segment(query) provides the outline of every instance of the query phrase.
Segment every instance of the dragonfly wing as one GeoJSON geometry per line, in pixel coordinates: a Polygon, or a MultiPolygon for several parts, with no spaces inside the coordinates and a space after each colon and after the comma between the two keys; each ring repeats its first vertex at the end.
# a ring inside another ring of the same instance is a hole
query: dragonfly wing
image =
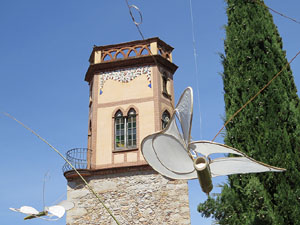
{"type": "Polygon", "coordinates": [[[52,215],[57,217],[59,218],[63,217],[63,214],[64,216],[66,210],[65,209],[63,206],[59,205],[55,205],[55,206],[48,207],[48,213],[52,214],[52,215]]]}
{"type": "Polygon", "coordinates": [[[191,87],[189,87],[185,89],[180,98],[175,108],[175,112],[180,122],[183,134],[184,141],[185,141],[187,147],[190,141],[191,127],[192,122],[193,106],[193,91],[191,87]]]}
{"type": "Polygon", "coordinates": [[[8,208],[11,210],[16,212],[20,212],[20,210],[15,208],[8,208]]]}
{"type": "Polygon", "coordinates": [[[181,174],[186,174],[191,173],[195,170],[193,165],[193,161],[188,154],[187,150],[186,150],[182,144],[182,143],[172,136],[165,134],[159,134],[154,137],[154,138],[152,142],[152,146],[156,156],[163,166],[167,168],[169,170],[176,173],[181,174]]]}
{"type": "Polygon", "coordinates": [[[142,142],[141,147],[142,153],[145,159],[150,165],[152,168],[161,174],[169,178],[176,179],[193,179],[197,177],[197,175],[193,167],[193,162],[191,158],[190,159],[186,150],[183,146],[181,142],[175,138],[173,136],[161,133],[157,133],[147,136],[142,142]]]}
{"type": "Polygon", "coordinates": [[[147,136],[142,142],[141,147],[142,153],[147,162],[151,165],[154,170],[167,177],[174,179],[193,179],[197,177],[193,164],[193,160],[189,156],[187,147],[190,140],[190,134],[192,118],[193,99],[192,98],[193,93],[191,88],[187,88],[183,93],[167,126],[165,129],[157,133],[147,136]],[[183,133],[180,133],[176,121],[176,116],[178,117],[183,133]]]}
{"type": "Polygon", "coordinates": [[[268,172],[280,172],[285,171],[285,169],[271,166],[255,160],[249,157],[228,157],[226,158],[218,158],[214,160],[210,163],[210,168],[212,176],[213,177],[226,175],[239,174],[253,173],[268,172]]]}
{"type": "Polygon", "coordinates": [[[28,206],[22,206],[19,210],[19,212],[26,214],[31,215],[39,214],[39,210],[38,212],[35,208],[28,206]]]}
{"type": "Polygon", "coordinates": [[[207,157],[211,154],[218,153],[229,153],[238,155],[242,156],[246,156],[245,154],[238,150],[226,145],[218,143],[207,141],[196,141],[190,143],[189,147],[195,151],[207,157]]]}
{"type": "Polygon", "coordinates": [[[64,200],[57,204],[58,205],[63,206],[66,211],[67,211],[73,208],[74,207],[74,203],[66,200],[64,200]]]}
{"type": "Polygon", "coordinates": [[[175,114],[173,114],[167,126],[163,131],[156,133],[157,134],[161,134],[161,133],[170,135],[172,136],[183,143],[184,143],[184,141],[179,131],[176,121],[175,114]]]}
{"type": "Polygon", "coordinates": [[[43,218],[45,217],[37,217],[40,219],[48,221],[55,221],[60,219],[61,218],[56,218],[54,219],[48,216],[49,217],[43,218]]]}

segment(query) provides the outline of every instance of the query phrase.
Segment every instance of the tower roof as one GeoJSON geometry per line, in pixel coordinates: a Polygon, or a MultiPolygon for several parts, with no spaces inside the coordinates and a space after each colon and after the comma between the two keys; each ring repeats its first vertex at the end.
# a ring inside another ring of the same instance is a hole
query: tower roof
{"type": "Polygon", "coordinates": [[[173,74],[178,67],[172,62],[172,53],[173,47],[156,37],[143,40],[139,40],[128,42],[110,45],[102,46],[94,46],[94,47],[89,59],[90,65],[86,73],[85,77],[85,81],[89,82],[95,73],[100,72],[135,66],[159,64],[169,69],[173,74]]]}

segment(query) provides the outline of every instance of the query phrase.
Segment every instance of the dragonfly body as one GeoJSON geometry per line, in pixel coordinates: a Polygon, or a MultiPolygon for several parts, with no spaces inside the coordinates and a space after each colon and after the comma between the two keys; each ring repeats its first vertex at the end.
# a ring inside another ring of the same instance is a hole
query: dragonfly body
{"type": "Polygon", "coordinates": [[[199,157],[194,160],[194,167],[195,167],[200,185],[203,191],[204,192],[208,194],[213,188],[212,179],[212,178],[208,161],[205,157],[199,157]]]}
{"type": "Polygon", "coordinates": [[[48,214],[48,212],[46,211],[42,211],[42,212],[37,213],[39,214],[32,214],[25,217],[24,216],[24,220],[32,219],[35,218],[43,216],[47,216],[48,214]]]}

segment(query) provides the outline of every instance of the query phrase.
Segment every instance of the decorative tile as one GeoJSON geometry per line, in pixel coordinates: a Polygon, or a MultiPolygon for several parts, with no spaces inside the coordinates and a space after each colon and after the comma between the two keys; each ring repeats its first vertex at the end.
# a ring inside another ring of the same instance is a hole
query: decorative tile
{"type": "Polygon", "coordinates": [[[142,75],[146,75],[149,82],[148,88],[149,86],[151,89],[151,71],[150,66],[144,66],[142,67],[136,67],[128,69],[123,69],[112,71],[100,73],[100,95],[103,94],[103,88],[105,81],[110,80],[119,81],[117,82],[127,83],[133,80],[137,77],[142,75]]]}

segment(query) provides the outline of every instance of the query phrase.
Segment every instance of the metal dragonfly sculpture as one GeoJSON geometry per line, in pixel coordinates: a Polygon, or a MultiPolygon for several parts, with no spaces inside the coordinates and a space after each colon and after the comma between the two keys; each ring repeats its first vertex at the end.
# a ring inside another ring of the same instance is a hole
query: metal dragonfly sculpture
{"type": "Polygon", "coordinates": [[[66,211],[70,210],[74,207],[74,203],[66,200],[64,200],[57,204],[53,206],[47,207],[45,207],[45,187],[46,179],[49,178],[49,173],[44,174],[43,187],[43,208],[45,208],[41,211],[39,211],[34,208],[30,206],[23,206],[18,209],[16,208],[8,208],[13,211],[22,213],[28,215],[23,219],[26,220],[36,218],[38,218],[50,221],[54,221],[59,219],[63,217],[66,211]]]}
{"type": "Polygon", "coordinates": [[[193,111],[193,92],[191,87],[187,87],[184,91],[179,100],[171,118],[167,126],[161,131],[150,135],[144,138],[141,145],[141,150],[144,157],[153,169],[166,177],[174,179],[194,179],[198,177],[202,190],[208,195],[213,188],[212,177],[227,175],[266,172],[280,172],[285,171],[285,169],[272,166],[266,164],[255,160],[244,153],[227,145],[209,141],[191,141],[191,130],[193,111]],[[222,157],[211,160],[210,155],[215,153],[232,154],[238,157],[222,157]]]}
{"type": "Polygon", "coordinates": [[[23,219],[26,220],[35,218],[39,218],[50,221],[54,221],[59,219],[63,217],[66,211],[71,209],[74,207],[74,203],[64,200],[56,205],[48,207],[44,207],[44,209],[43,211],[39,211],[32,207],[28,206],[23,206],[18,209],[14,208],[8,208],[13,211],[22,213],[28,215],[23,219]]]}

